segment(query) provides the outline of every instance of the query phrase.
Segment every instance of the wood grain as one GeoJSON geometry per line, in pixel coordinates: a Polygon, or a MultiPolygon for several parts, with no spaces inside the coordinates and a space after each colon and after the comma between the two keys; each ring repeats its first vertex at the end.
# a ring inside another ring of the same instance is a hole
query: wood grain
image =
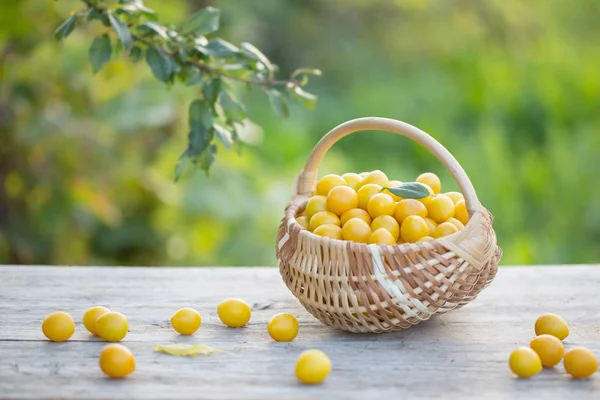
{"type": "Polygon", "coordinates": [[[513,348],[529,344],[535,318],[546,311],[561,314],[570,325],[572,333],[565,342],[567,347],[583,345],[600,355],[600,302],[597,294],[600,287],[600,268],[592,266],[535,267],[528,268],[502,267],[494,283],[465,308],[401,332],[386,334],[355,334],[340,332],[322,325],[306,312],[286,289],[275,268],[140,268],[12,267],[0,267],[0,399],[163,399],[167,398],[190,399],[347,399],[410,398],[533,399],[599,398],[600,373],[588,380],[574,381],[568,378],[561,365],[530,380],[516,380],[507,368],[507,358],[513,348]],[[97,365],[97,357],[104,344],[86,333],[80,321],[84,311],[92,305],[105,305],[128,316],[131,330],[123,342],[134,352],[138,370],[127,379],[118,382],[104,378],[97,365]],[[330,356],[334,369],[325,384],[308,388],[297,383],[293,373],[295,361],[300,351],[319,347],[330,356]],[[247,328],[229,329],[221,324],[216,314],[216,305],[226,297],[241,297],[254,307],[252,318],[247,328]],[[50,343],[43,337],[40,327],[44,316],[55,310],[66,310],[76,319],[77,330],[67,343],[50,343]],[[299,317],[301,331],[292,343],[274,343],[266,333],[266,323],[273,314],[286,311],[299,317]],[[174,342],[205,343],[231,352],[191,358],[173,357],[152,352],[153,345],[174,342]],[[181,337],[171,330],[167,320],[176,309],[185,306],[195,307],[203,317],[202,327],[193,337],[181,337]]]}

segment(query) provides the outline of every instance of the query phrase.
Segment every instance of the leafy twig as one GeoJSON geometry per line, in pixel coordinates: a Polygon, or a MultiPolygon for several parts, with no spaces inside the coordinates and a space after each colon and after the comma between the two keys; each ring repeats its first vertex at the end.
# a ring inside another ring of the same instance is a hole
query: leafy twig
{"type": "Polygon", "coordinates": [[[179,82],[200,88],[198,98],[192,101],[189,108],[189,122],[188,145],[182,154],[175,169],[175,180],[188,175],[200,168],[207,172],[214,159],[217,149],[217,139],[227,148],[240,141],[235,128],[247,118],[245,107],[234,95],[226,81],[234,81],[261,88],[266,94],[275,112],[285,119],[288,113],[288,98],[295,98],[311,110],[316,102],[316,97],[301,88],[307,84],[309,75],[322,75],[318,69],[301,68],[294,71],[288,79],[275,79],[277,68],[260,50],[248,43],[243,43],[238,47],[218,37],[207,38],[219,29],[220,10],[208,6],[194,14],[177,29],[163,25],[158,20],[156,13],[143,5],[142,0],[82,0],[86,8],[74,13],[57,28],[54,35],[58,41],[68,37],[78,24],[87,21],[98,21],[108,28],[106,32],[95,38],[90,47],[89,54],[93,72],[98,72],[110,59],[113,53],[119,46],[128,51],[129,57],[134,63],[144,58],[156,78],[168,85],[179,82]],[[114,37],[119,39],[113,44],[114,37]]]}

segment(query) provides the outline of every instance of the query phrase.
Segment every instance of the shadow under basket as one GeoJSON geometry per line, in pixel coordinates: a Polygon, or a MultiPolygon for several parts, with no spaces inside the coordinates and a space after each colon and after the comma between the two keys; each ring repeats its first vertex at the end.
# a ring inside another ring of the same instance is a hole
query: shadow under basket
{"type": "Polygon", "coordinates": [[[474,299],[494,278],[502,252],[497,245],[491,214],[479,203],[476,193],[466,173],[457,161],[440,143],[424,132],[404,122],[382,118],[361,118],[339,125],[322,138],[313,150],[304,169],[296,179],[292,196],[278,230],[276,251],[280,272],[287,286],[309,312],[326,325],[353,332],[380,332],[406,329],[432,317],[459,308],[474,299]],[[465,198],[469,220],[463,229],[451,235],[429,241],[396,245],[370,245],[318,236],[303,228],[295,219],[304,209],[316,184],[318,165],[331,146],[346,135],[363,130],[385,130],[405,136],[424,146],[441,161],[457,182],[465,198]]]}

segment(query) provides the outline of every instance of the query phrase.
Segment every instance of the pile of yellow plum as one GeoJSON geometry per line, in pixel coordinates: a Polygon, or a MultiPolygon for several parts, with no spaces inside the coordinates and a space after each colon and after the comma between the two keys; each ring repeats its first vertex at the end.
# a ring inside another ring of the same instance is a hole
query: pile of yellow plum
{"type": "MultiPolygon", "coordinates": [[[[127,335],[129,327],[128,319],[121,313],[112,311],[105,307],[96,306],[87,310],[82,319],[84,327],[92,334],[98,336],[107,342],[119,342],[127,335]]],[[[299,381],[308,384],[316,384],[325,380],[331,371],[331,363],[327,355],[319,349],[309,349],[300,354],[296,362],[295,374],[299,381]]],[[[136,365],[134,356],[128,348],[117,343],[113,343],[104,347],[99,356],[99,365],[101,370],[111,378],[123,378],[135,371],[136,365]]],[[[45,318],[42,324],[42,332],[50,340],[54,342],[63,342],[68,340],[73,334],[75,330],[75,323],[71,315],[61,310],[50,314],[45,318]]],[[[239,299],[232,298],[222,301],[217,307],[217,313],[222,323],[231,328],[241,328],[249,322],[251,317],[251,308],[247,303],[239,299]]],[[[281,313],[273,316],[267,323],[267,330],[272,339],[278,342],[288,342],[294,340],[299,330],[299,325],[296,317],[287,313],[281,313]]],[[[174,313],[170,320],[172,328],[181,335],[192,335],[200,328],[202,320],[200,314],[194,308],[181,308],[174,313]]]]}
{"type": "Polygon", "coordinates": [[[574,378],[578,379],[587,378],[594,374],[598,368],[598,363],[594,354],[589,350],[583,347],[574,347],[565,352],[563,341],[569,334],[569,328],[565,320],[556,314],[548,313],[539,317],[535,324],[536,337],[531,341],[529,347],[519,347],[510,354],[509,361],[509,367],[519,378],[529,378],[541,372],[544,367],[549,368],[553,367],[563,360],[565,371],[574,378]]]}
{"type": "Polygon", "coordinates": [[[356,173],[348,173],[341,175],[325,175],[317,181],[316,190],[308,201],[304,210],[297,217],[297,222],[312,233],[320,236],[363,243],[389,245],[425,241],[450,235],[461,230],[468,221],[468,215],[463,195],[458,192],[441,193],[441,183],[438,176],[430,172],[424,173],[417,177],[416,182],[406,183],[395,180],[389,180],[385,173],[379,170],[370,172],[356,173]]]}

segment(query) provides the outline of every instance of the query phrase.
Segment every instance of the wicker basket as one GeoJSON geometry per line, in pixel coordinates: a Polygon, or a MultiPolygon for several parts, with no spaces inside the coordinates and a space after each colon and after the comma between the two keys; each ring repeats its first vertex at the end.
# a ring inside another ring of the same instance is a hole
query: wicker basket
{"type": "Polygon", "coordinates": [[[380,332],[406,329],[422,321],[463,306],[476,297],[494,278],[502,251],[497,245],[491,215],[479,202],[475,191],[466,173],[456,160],[440,143],[418,128],[396,120],[381,118],[360,118],[339,125],[322,138],[313,150],[305,166],[296,179],[291,200],[287,207],[278,231],[276,250],[280,272],[287,286],[307,310],[326,325],[353,332],[380,332]],[[361,130],[384,130],[406,136],[425,147],[438,158],[453,176],[463,193],[470,218],[464,229],[452,235],[430,241],[397,245],[372,245],[332,239],[315,235],[302,227],[295,218],[304,208],[315,186],[318,164],[332,145],[345,136],[361,130]]]}

